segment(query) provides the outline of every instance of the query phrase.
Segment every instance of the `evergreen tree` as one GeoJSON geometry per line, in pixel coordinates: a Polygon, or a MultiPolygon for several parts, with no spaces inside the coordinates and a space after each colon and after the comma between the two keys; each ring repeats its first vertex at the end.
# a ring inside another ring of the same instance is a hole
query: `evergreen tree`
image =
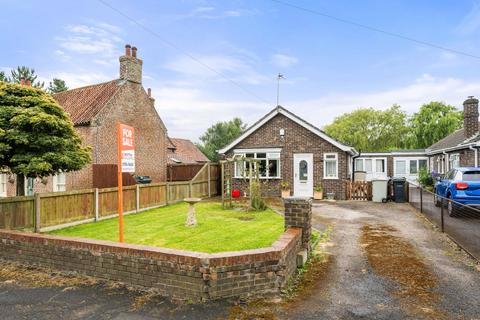
{"type": "Polygon", "coordinates": [[[13,83],[20,84],[22,79],[26,80],[30,80],[31,84],[32,87],[44,89],[44,82],[41,82],[37,81],[37,76],[34,69],[23,66],[19,66],[15,69],[11,70],[11,77],[10,77],[8,82],[13,83]]]}
{"type": "Polygon", "coordinates": [[[8,82],[8,78],[7,77],[3,71],[0,71],[0,81],[7,82],[8,82]]]}
{"type": "Polygon", "coordinates": [[[68,87],[66,85],[65,81],[57,78],[54,78],[52,82],[49,83],[49,88],[48,86],[47,92],[53,94],[61,92],[69,90],[68,89],[68,87]]]}
{"type": "Polygon", "coordinates": [[[210,127],[200,138],[203,143],[197,145],[202,152],[212,161],[218,161],[218,151],[233,141],[242,134],[246,127],[246,124],[242,122],[241,118],[235,118],[229,121],[223,122],[218,122],[210,127]]]}
{"type": "Polygon", "coordinates": [[[80,138],[74,129],[73,124],[66,112],[56,102],[53,98],[42,90],[35,88],[0,82],[0,167],[5,169],[17,175],[17,195],[24,195],[24,177],[42,177],[80,169],[91,161],[90,148],[82,147],[80,138]]]}

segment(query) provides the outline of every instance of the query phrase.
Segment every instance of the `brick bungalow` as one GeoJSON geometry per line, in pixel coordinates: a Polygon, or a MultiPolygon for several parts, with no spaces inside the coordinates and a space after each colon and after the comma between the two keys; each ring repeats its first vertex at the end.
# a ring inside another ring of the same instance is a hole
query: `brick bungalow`
{"type": "MultiPolygon", "coordinates": [[[[346,189],[345,180],[350,179],[352,158],[357,153],[354,149],[341,143],[329,136],[321,130],[279,105],[246,130],[241,136],[219,152],[222,156],[230,158],[234,155],[256,158],[260,161],[260,175],[263,193],[268,196],[280,196],[280,182],[287,181],[294,196],[312,196],[314,187],[320,185],[324,188],[324,193],[334,193],[336,199],[345,199],[346,189]]],[[[246,191],[246,182],[243,176],[244,168],[243,164],[238,164],[234,169],[234,186],[246,191]]]]}
{"type": "MultiPolygon", "coordinates": [[[[154,182],[166,181],[167,159],[167,129],[155,109],[150,89],[146,91],[142,85],[142,60],[137,57],[137,48],[126,45],[124,55],[119,58],[120,66],[120,73],[119,78],[107,82],[69,90],[53,96],[70,116],[76,130],[81,137],[84,144],[92,147],[92,163],[81,170],[42,179],[28,179],[26,185],[27,193],[61,191],[93,187],[93,166],[99,164],[116,164],[116,122],[119,121],[135,128],[136,162],[136,175],[149,175],[154,182]]],[[[16,185],[14,176],[0,175],[0,196],[15,196],[16,185]]]]}
{"type": "Polygon", "coordinates": [[[427,148],[426,153],[429,157],[429,164],[430,170],[439,173],[445,173],[452,168],[457,167],[473,166],[478,167],[478,149],[480,145],[479,122],[478,99],[470,97],[463,102],[464,110],[464,118],[463,127],[427,148]]]}

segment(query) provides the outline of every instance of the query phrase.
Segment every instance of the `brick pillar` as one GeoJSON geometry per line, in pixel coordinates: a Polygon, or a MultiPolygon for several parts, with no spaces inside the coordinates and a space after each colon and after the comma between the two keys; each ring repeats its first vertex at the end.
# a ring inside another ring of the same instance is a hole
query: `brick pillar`
{"type": "Polygon", "coordinates": [[[284,197],[285,217],[285,230],[289,227],[295,227],[302,228],[302,247],[308,251],[310,251],[311,247],[311,243],[312,221],[312,199],[308,197],[284,197]]]}

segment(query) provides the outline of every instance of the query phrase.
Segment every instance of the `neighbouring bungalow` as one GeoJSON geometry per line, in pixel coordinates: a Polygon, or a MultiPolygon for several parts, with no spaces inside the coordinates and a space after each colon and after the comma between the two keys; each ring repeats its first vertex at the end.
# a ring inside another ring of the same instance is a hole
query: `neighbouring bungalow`
{"type": "Polygon", "coordinates": [[[448,172],[451,168],[460,167],[473,166],[478,167],[478,149],[480,146],[479,121],[478,99],[471,97],[463,102],[464,110],[464,114],[463,127],[427,148],[426,153],[429,158],[429,162],[430,170],[442,174],[448,172]]]}
{"type": "MultiPolygon", "coordinates": [[[[278,106],[271,111],[250,127],[237,139],[218,152],[225,157],[230,158],[234,155],[258,159],[260,168],[259,172],[262,185],[262,192],[267,196],[280,196],[280,185],[282,181],[288,182],[293,196],[311,197],[315,186],[322,186],[324,193],[333,193],[336,199],[345,199],[346,191],[346,181],[351,177],[351,171],[352,157],[357,154],[353,148],[343,144],[328,135],[323,131],[282,107],[278,106]]],[[[248,183],[244,177],[245,163],[237,163],[234,169],[234,187],[246,192],[248,183]]]]}
{"type": "Polygon", "coordinates": [[[175,138],[169,138],[167,150],[168,164],[171,165],[184,164],[182,165],[203,164],[209,162],[209,160],[198,148],[193,142],[187,139],[175,138]]]}
{"type": "MultiPolygon", "coordinates": [[[[137,57],[137,48],[126,45],[124,55],[119,58],[120,64],[120,71],[119,78],[107,82],[74,89],[52,95],[70,116],[76,130],[84,144],[92,147],[92,163],[80,170],[42,179],[26,179],[26,194],[30,195],[36,192],[64,191],[94,187],[94,177],[95,165],[97,176],[103,172],[102,165],[115,166],[117,161],[116,138],[116,126],[117,120],[135,128],[135,146],[136,174],[150,176],[153,182],[159,182],[166,181],[167,169],[167,130],[156,110],[150,89],[145,90],[142,84],[142,60],[137,57]]],[[[0,196],[14,196],[16,188],[15,176],[0,175],[0,196]]]]}

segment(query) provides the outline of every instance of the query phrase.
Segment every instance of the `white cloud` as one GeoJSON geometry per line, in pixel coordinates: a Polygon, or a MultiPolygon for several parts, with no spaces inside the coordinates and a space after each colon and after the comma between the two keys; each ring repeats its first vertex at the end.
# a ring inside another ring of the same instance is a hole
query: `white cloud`
{"type": "MultiPolygon", "coordinates": [[[[283,104],[286,108],[315,125],[321,127],[332,122],[335,117],[362,107],[371,107],[384,110],[394,104],[400,104],[404,110],[411,114],[417,111],[421,105],[433,100],[445,102],[461,108],[465,98],[470,95],[480,96],[480,81],[470,81],[454,78],[436,78],[428,74],[424,74],[415,79],[409,84],[399,87],[386,90],[363,93],[335,93],[315,99],[305,100],[293,100],[283,104]]],[[[236,116],[240,117],[250,125],[273,108],[273,102],[271,106],[263,103],[235,99],[223,100],[216,99],[201,90],[182,86],[157,85],[153,90],[157,109],[160,115],[165,122],[171,136],[185,137],[197,141],[199,136],[210,126],[217,121],[229,120],[236,116]]]]}
{"type": "Polygon", "coordinates": [[[283,54],[277,53],[272,56],[271,59],[272,64],[278,67],[285,68],[287,68],[294,65],[298,63],[298,58],[291,56],[283,54]]]}
{"type": "Polygon", "coordinates": [[[84,86],[90,85],[107,81],[112,79],[111,75],[104,74],[99,72],[90,71],[86,71],[82,73],[58,72],[51,72],[47,82],[46,78],[45,81],[46,84],[54,78],[58,78],[64,80],[69,88],[71,89],[84,86]]]}
{"type": "Polygon", "coordinates": [[[226,77],[239,82],[256,85],[270,81],[269,78],[259,73],[255,68],[256,62],[247,57],[237,57],[226,55],[212,55],[210,56],[200,56],[196,57],[201,61],[201,64],[188,57],[181,56],[169,62],[165,66],[165,68],[177,72],[193,81],[202,81],[206,79],[221,81],[226,81],[219,73],[226,77]]]}

